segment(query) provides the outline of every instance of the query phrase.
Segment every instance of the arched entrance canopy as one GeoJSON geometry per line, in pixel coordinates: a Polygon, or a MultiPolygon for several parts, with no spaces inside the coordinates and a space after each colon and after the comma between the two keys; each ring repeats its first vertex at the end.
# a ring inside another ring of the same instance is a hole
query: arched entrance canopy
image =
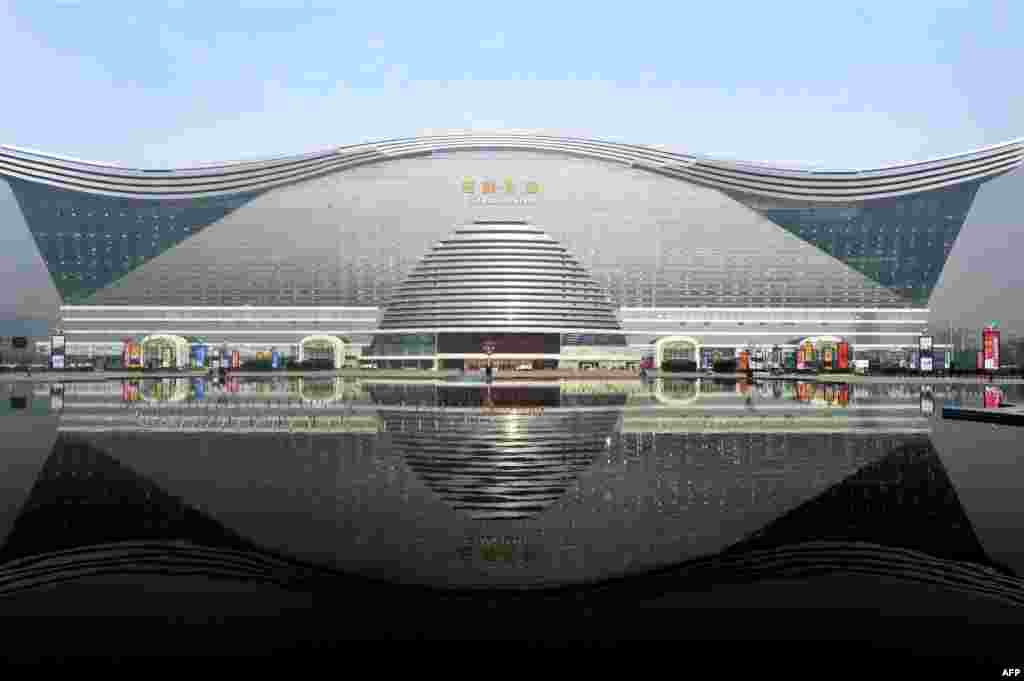
{"type": "Polygon", "coordinates": [[[817,336],[802,339],[798,345],[801,347],[809,343],[816,348],[826,345],[836,345],[840,343],[845,342],[844,338],[837,336],[817,336]]]}
{"type": "Polygon", "coordinates": [[[299,344],[299,362],[305,361],[311,352],[324,351],[330,352],[333,356],[334,368],[337,369],[342,368],[345,357],[346,349],[346,345],[344,341],[336,336],[328,335],[311,335],[302,339],[299,344]]]}
{"type": "Polygon", "coordinates": [[[675,335],[659,338],[655,343],[655,367],[660,368],[665,358],[666,349],[677,344],[687,346],[692,349],[697,368],[701,368],[701,344],[698,339],[688,336],[675,335]]]}
{"type": "Polygon", "coordinates": [[[143,358],[154,352],[162,355],[161,348],[167,348],[170,352],[170,366],[161,368],[182,368],[188,366],[191,347],[189,342],[185,337],[169,334],[155,334],[143,338],[140,344],[142,350],[143,358]]]}

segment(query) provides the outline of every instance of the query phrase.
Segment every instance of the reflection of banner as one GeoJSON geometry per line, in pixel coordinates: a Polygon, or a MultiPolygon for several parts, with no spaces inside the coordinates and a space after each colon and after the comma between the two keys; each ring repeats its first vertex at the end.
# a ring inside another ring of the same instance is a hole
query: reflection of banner
{"type": "Polygon", "coordinates": [[[921,412],[925,415],[931,415],[934,411],[934,399],[930,390],[923,390],[921,394],[921,412]]]}
{"type": "Polygon", "coordinates": [[[141,401],[142,397],[140,386],[137,382],[126,382],[122,384],[122,399],[127,402],[141,401]]]}
{"type": "Polygon", "coordinates": [[[985,366],[984,361],[984,353],[981,351],[977,352],[976,364],[976,368],[979,370],[984,369],[985,366]]]}
{"type": "Polygon", "coordinates": [[[999,367],[999,330],[991,328],[985,328],[983,331],[983,357],[984,363],[983,368],[987,370],[997,370],[999,367]]]}
{"type": "Polygon", "coordinates": [[[1001,389],[996,386],[986,386],[984,393],[984,408],[998,408],[1003,401],[1004,395],[1001,389]]]}
{"type": "Polygon", "coordinates": [[[811,401],[813,399],[815,392],[815,385],[810,383],[798,383],[796,387],[797,389],[797,393],[796,397],[798,401],[807,402],[811,401]]]}
{"type": "Polygon", "coordinates": [[[838,355],[837,360],[837,368],[841,370],[845,370],[849,368],[849,343],[845,342],[838,343],[837,352],[838,355]]]}

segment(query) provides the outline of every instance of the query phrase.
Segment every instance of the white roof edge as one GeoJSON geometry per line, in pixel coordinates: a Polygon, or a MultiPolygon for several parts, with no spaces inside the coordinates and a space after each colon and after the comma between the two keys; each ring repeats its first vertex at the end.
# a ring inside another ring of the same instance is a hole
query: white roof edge
{"type": "MultiPolygon", "coordinates": [[[[487,133],[475,132],[462,135],[436,135],[437,139],[456,137],[549,137],[571,141],[583,141],[603,144],[622,145],[650,150],[656,153],[669,153],[680,157],[678,161],[661,161],[655,165],[689,164],[698,161],[734,166],[741,166],[806,174],[851,173],[868,173],[929,164],[976,154],[1004,147],[1019,145],[1024,149],[1024,136],[965,151],[914,161],[892,163],[872,168],[832,168],[816,167],[812,169],[779,165],[764,161],[744,161],[669,150],[668,145],[655,145],[633,144],[609,140],[551,135],[525,135],[517,133],[487,133]]],[[[298,153],[280,154],[245,160],[206,162],[188,167],[166,168],[138,168],[130,165],[88,160],[9,144],[0,144],[0,148],[41,157],[117,170],[166,172],[189,171],[236,166],[335,154],[345,150],[360,147],[372,148],[378,145],[400,142],[427,141],[431,137],[413,137],[409,138],[392,138],[345,145],[335,145],[317,150],[298,153]]]]}

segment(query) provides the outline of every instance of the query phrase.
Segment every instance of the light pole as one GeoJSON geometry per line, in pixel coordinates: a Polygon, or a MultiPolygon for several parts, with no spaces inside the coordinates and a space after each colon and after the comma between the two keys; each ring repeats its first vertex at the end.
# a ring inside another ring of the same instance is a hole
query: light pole
{"type": "Polygon", "coordinates": [[[485,339],[482,344],[482,349],[487,358],[486,376],[489,381],[491,378],[491,368],[492,370],[491,356],[495,349],[495,342],[491,339],[485,339]]]}

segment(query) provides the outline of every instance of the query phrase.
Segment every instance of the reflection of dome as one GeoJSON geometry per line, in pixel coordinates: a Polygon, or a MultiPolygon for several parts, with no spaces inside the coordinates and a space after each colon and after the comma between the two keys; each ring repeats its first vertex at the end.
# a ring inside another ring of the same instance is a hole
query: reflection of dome
{"type": "Polygon", "coordinates": [[[620,326],[607,295],[568,251],[541,229],[521,222],[484,223],[478,222],[455,230],[454,234],[434,247],[396,290],[381,320],[381,329],[455,327],[491,328],[510,327],[554,328],[559,327],[619,330],[620,326]]]}
{"type": "Polygon", "coordinates": [[[404,411],[382,407],[378,413],[387,425],[394,450],[404,456],[411,469],[448,504],[474,518],[509,519],[532,517],[558,500],[607,445],[606,441],[616,430],[621,412],[617,409],[579,412],[561,412],[547,408],[541,415],[517,414],[484,415],[478,412],[435,409],[404,411]]]}
{"type": "Polygon", "coordinates": [[[306,400],[326,400],[333,401],[338,399],[342,396],[343,388],[343,380],[340,378],[317,379],[299,378],[299,393],[300,397],[306,400]]]}

